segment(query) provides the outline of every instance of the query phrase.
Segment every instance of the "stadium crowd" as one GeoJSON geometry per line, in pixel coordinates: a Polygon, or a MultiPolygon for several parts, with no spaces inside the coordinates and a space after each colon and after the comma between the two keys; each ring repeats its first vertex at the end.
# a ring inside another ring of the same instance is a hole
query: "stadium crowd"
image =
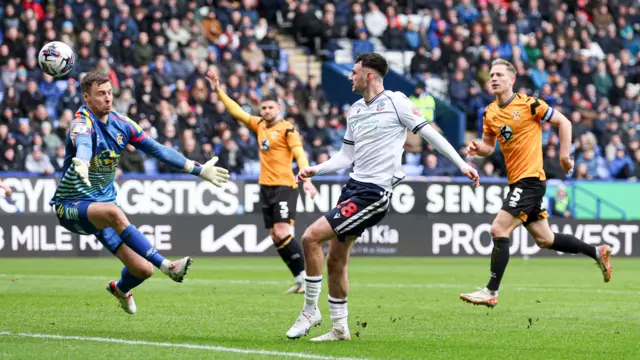
{"type": "MultiPolygon", "coordinates": [[[[640,178],[640,11],[625,1],[572,1],[434,0],[319,1],[299,0],[112,0],[6,0],[0,2],[0,171],[25,171],[48,174],[58,171],[62,165],[66,132],[75,111],[83,102],[78,83],[83,73],[95,68],[109,75],[114,86],[114,108],[139,122],[149,135],[201,163],[215,154],[233,173],[254,175],[259,171],[258,148],[254,134],[231,118],[203,78],[210,68],[220,73],[226,91],[250,113],[256,113],[261,96],[275,92],[281,100],[284,118],[298,126],[311,163],[322,162],[341,146],[345,123],[345,104],[329,104],[317,77],[299,80],[277,42],[278,25],[276,12],[291,24],[297,40],[320,51],[331,51],[331,40],[343,37],[354,39],[354,53],[375,50],[372,38],[378,38],[387,49],[416,50],[407,73],[419,82],[435,76],[448,81],[449,101],[468,115],[469,128],[480,129],[483,109],[492,100],[487,83],[490,60],[501,57],[514,62],[518,70],[517,90],[543,99],[572,119],[577,179],[640,178]],[[61,39],[78,51],[75,68],[63,81],[43,74],[37,66],[37,53],[44,42],[61,39]]],[[[408,175],[457,175],[457,171],[427,145],[410,137],[404,159],[408,175]]],[[[130,146],[120,159],[122,171],[154,174],[176,171],[158,164],[130,146]]],[[[564,178],[557,156],[558,134],[545,123],[543,137],[546,170],[550,178],[564,178]]],[[[503,176],[504,164],[498,151],[494,157],[476,163],[484,177],[503,176]]],[[[413,99],[429,95],[428,90],[413,99]]]]}

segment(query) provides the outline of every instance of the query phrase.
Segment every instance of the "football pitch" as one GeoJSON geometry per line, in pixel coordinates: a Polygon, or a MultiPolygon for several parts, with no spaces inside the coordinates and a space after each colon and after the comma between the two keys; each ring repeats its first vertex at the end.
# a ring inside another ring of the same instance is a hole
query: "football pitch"
{"type": "Polygon", "coordinates": [[[486,284],[489,258],[353,258],[349,266],[351,289],[349,300],[349,321],[352,338],[351,342],[311,343],[309,337],[321,335],[331,328],[327,301],[326,274],[319,303],[324,323],[301,340],[288,340],[284,335],[295,320],[302,306],[304,295],[282,295],[291,283],[288,271],[279,258],[196,258],[186,281],[181,284],[174,283],[159,272],[134,291],[139,313],[130,316],[120,309],[117,300],[104,290],[109,279],[118,279],[120,267],[117,259],[0,259],[0,359],[171,359],[328,359],[332,358],[381,359],[640,359],[640,262],[632,259],[613,259],[613,280],[606,285],[597,267],[587,258],[531,259],[512,258],[501,288],[499,305],[494,309],[469,305],[459,300],[458,295],[486,284]]]}

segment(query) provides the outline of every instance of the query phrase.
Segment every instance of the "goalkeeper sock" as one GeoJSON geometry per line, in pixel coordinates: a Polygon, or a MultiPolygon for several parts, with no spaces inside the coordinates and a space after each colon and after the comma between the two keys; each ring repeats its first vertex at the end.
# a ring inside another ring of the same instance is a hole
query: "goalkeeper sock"
{"type": "Polygon", "coordinates": [[[120,237],[126,245],[139,255],[146,259],[159,269],[163,262],[169,263],[164,257],[160,255],[150,242],[146,238],[134,225],[130,224],[120,235],[120,237]]]}
{"type": "Polygon", "coordinates": [[[301,247],[299,243],[294,239],[292,235],[288,235],[277,247],[277,252],[288,267],[294,277],[298,277],[304,270],[304,260],[301,247]]]}
{"type": "Polygon", "coordinates": [[[121,278],[116,284],[119,290],[126,294],[132,289],[140,285],[144,280],[136,277],[128,271],[127,267],[123,267],[121,274],[121,278]]]}
{"type": "Polygon", "coordinates": [[[493,239],[494,245],[491,258],[491,279],[486,287],[491,291],[498,291],[502,278],[507,266],[510,257],[509,250],[509,243],[510,241],[508,237],[498,237],[493,239]]]}
{"type": "Polygon", "coordinates": [[[560,252],[574,254],[580,253],[588,256],[597,261],[597,255],[596,246],[588,244],[581,241],[575,237],[567,234],[554,233],[554,239],[553,243],[549,248],[560,252]]]}
{"type": "Polygon", "coordinates": [[[305,282],[306,282],[304,295],[305,299],[305,304],[303,308],[304,312],[310,315],[315,314],[317,307],[318,299],[321,291],[322,283],[322,275],[317,276],[305,276],[305,282]]]}

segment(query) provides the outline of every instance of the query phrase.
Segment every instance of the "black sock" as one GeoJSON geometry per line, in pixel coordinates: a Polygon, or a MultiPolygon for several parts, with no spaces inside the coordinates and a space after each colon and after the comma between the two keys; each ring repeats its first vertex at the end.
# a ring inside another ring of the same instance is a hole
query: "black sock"
{"type": "Polygon", "coordinates": [[[277,246],[277,250],[280,256],[287,265],[294,277],[299,275],[304,269],[304,258],[302,253],[302,249],[300,245],[293,237],[294,236],[289,235],[277,246]]]}
{"type": "Polygon", "coordinates": [[[554,239],[553,243],[550,247],[550,249],[565,253],[569,253],[574,254],[580,253],[588,256],[594,259],[597,259],[596,250],[595,246],[583,242],[571,235],[558,233],[554,233],[554,239]]]}
{"type": "Polygon", "coordinates": [[[491,258],[491,278],[487,286],[488,289],[492,291],[497,291],[508,263],[510,255],[509,252],[510,239],[507,237],[498,237],[493,239],[494,245],[491,258]]]}

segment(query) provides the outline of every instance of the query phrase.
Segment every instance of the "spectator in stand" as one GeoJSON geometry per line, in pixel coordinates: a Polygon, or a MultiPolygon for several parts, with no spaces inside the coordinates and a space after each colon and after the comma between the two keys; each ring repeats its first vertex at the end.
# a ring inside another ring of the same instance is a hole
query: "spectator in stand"
{"type": "Polygon", "coordinates": [[[52,157],[51,158],[51,162],[55,173],[59,173],[63,171],[64,167],[65,153],[65,147],[62,145],[56,147],[54,156],[52,157]]]}
{"type": "Polygon", "coordinates": [[[564,184],[560,184],[557,188],[554,196],[549,198],[549,203],[548,207],[550,208],[552,216],[557,216],[565,218],[571,218],[572,216],[570,209],[570,199],[566,190],[566,186],[564,184]]]}
{"type": "Polygon", "coordinates": [[[36,144],[33,148],[31,153],[27,155],[25,162],[25,169],[27,172],[48,175],[52,174],[54,171],[52,164],[48,156],[42,152],[42,147],[36,144]]]}

